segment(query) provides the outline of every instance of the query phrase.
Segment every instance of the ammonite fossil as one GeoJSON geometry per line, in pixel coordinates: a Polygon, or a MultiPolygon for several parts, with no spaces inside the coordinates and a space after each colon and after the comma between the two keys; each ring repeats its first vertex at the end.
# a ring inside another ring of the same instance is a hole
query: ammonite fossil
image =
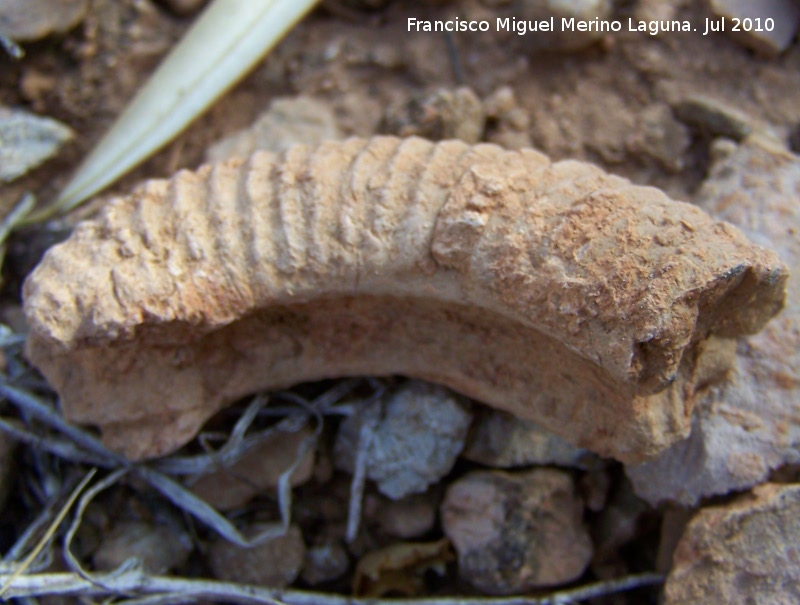
{"type": "Polygon", "coordinates": [[[724,373],[732,336],[758,331],[781,307],[787,271],[774,254],[748,242],[741,232],[686,203],[673,202],[657,189],[636,186],[584,162],[552,162],[535,150],[507,151],[497,146],[381,137],[293,148],[280,155],[264,153],[145,184],[128,197],[111,202],[97,219],[79,225],[68,241],[51,249],[24,286],[25,308],[31,329],[27,353],[61,395],[70,420],[100,426],[106,443],[135,458],[159,455],[186,443],[212,413],[249,392],[327,377],[400,374],[435,381],[483,402],[533,420],[578,445],[629,462],[645,460],[688,433],[694,394],[724,373]]]}

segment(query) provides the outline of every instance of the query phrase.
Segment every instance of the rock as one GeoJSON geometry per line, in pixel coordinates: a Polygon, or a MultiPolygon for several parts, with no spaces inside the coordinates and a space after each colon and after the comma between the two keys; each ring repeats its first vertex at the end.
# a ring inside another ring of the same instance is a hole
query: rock
{"type": "Polygon", "coordinates": [[[794,0],[764,0],[756,3],[746,0],[709,0],[710,7],[715,16],[725,18],[725,32],[749,48],[771,57],[776,56],[787,49],[792,43],[800,25],[800,5],[794,0]],[[766,23],[766,19],[772,19],[774,27],[770,28],[766,23]],[[738,19],[738,31],[733,31],[737,23],[738,19]]]}
{"type": "MultiPolygon", "coordinates": [[[[12,39],[19,42],[38,40],[52,33],[63,33],[71,29],[83,20],[89,7],[89,0],[3,0],[0,4],[0,31],[12,39]]],[[[0,168],[4,164],[0,160],[0,168]]]]}
{"type": "Polygon", "coordinates": [[[765,140],[751,137],[731,153],[727,151],[713,166],[709,177],[698,193],[698,203],[705,209],[745,230],[756,241],[775,248],[791,269],[784,311],[759,334],[742,341],[737,345],[735,361],[726,381],[707,387],[699,395],[689,438],[672,446],[655,460],[626,469],[638,494],[654,504],[667,499],[691,506],[703,497],[748,488],[764,480],[772,469],[800,462],[800,351],[800,208],[797,199],[800,183],[800,158],[765,140]]]}
{"type": "Polygon", "coordinates": [[[330,106],[326,102],[305,96],[283,97],[274,99],[267,110],[248,128],[235,133],[210,146],[206,154],[207,162],[219,162],[234,157],[246,157],[258,150],[280,152],[294,145],[302,144],[315,145],[327,140],[337,140],[343,137],[337,125],[336,118],[330,106]]]}
{"type": "Polygon", "coordinates": [[[508,468],[535,465],[554,465],[578,468],[586,468],[598,462],[596,456],[587,450],[576,447],[532,422],[519,419],[509,414],[482,408],[476,412],[462,457],[492,468],[508,468]]]}
{"type": "Polygon", "coordinates": [[[461,87],[454,90],[441,89],[429,94],[420,95],[389,107],[380,128],[381,132],[398,135],[402,137],[419,136],[432,140],[458,139],[468,143],[478,143],[483,137],[485,117],[482,102],[470,88],[461,87]]]}
{"type": "MultiPolygon", "coordinates": [[[[276,488],[281,474],[288,470],[294,462],[304,440],[311,437],[313,430],[307,427],[295,433],[277,433],[244,456],[230,467],[201,477],[191,488],[194,493],[216,508],[223,510],[229,510],[243,506],[256,495],[276,488]]],[[[309,448],[290,479],[291,486],[299,486],[309,481],[313,473],[315,453],[313,448],[309,448]]]]}
{"type": "Polygon", "coordinates": [[[304,582],[314,586],[335,580],[343,576],[349,570],[349,557],[346,550],[340,542],[336,541],[317,546],[311,547],[306,551],[305,560],[301,576],[304,582]]]}
{"type": "Polygon", "coordinates": [[[188,558],[193,549],[192,539],[186,534],[172,527],[160,524],[156,525],[142,521],[128,521],[118,523],[104,536],[92,559],[96,569],[102,571],[114,571],[129,558],[136,558],[144,571],[154,575],[162,575],[182,565],[188,558]]]}
{"type": "Polygon", "coordinates": [[[691,143],[691,136],[688,128],[676,118],[668,105],[659,103],[651,105],[643,110],[639,117],[639,126],[633,135],[632,148],[633,153],[640,153],[654,160],[667,171],[675,173],[680,172],[685,166],[686,155],[691,143]]]}
{"type": "Polygon", "coordinates": [[[676,102],[673,106],[674,115],[681,121],[697,128],[708,135],[729,138],[735,141],[741,141],[752,132],[753,128],[750,117],[718,100],[705,96],[693,95],[676,102]]]}
{"type": "Polygon", "coordinates": [[[532,140],[529,132],[530,124],[530,114],[520,106],[512,89],[506,85],[492,93],[484,102],[484,110],[487,120],[487,141],[498,144],[508,149],[516,149],[532,147],[532,140]]]}
{"type": "Polygon", "coordinates": [[[0,181],[9,182],[26,173],[57,153],[60,147],[73,137],[73,132],[66,126],[52,119],[40,117],[21,110],[8,108],[0,106],[0,181]]]}
{"type": "MultiPolygon", "coordinates": [[[[208,555],[209,564],[215,578],[224,581],[280,588],[292,584],[300,574],[303,564],[306,550],[301,532],[296,526],[291,525],[284,536],[272,539],[262,544],[248,548],[243,548],[219,538],[210,545],[208,555]]],[[[268,528],[263,524],[255,523],[241,532],[250,539],[268,528]]]]}
{"type": "Polygon", "coordinates": [[[703,508],[690,522],[675,551],[672,568],[665,585],[665,605],[704,605],[710,603],[791,605],[800,602],[800,528],[800,485],[781,485],[768,483],[755,488],[752,493],[738,497],[728,504],[703,508]]]}
{"type": "Polygon", "coordinates": [[[368,523],[375,524],[384,533],[397,538],[408,539],[421,537],[433,528],[439,503],[435,493],[429,492],[408,496],[396,501],[372,495],[366,496],[363,508],[363,513],[368,523]]]}
{"type": "Polygon", "coordinates": [[[741,232],[690,205],[673,201],[655,188],[635,186],[586,162],[552,162],[533,150],[506,151],[494,145],[378,137],[295,147],[278,156],[265,153],[145,183],[130,196],[107,203],[96,219],[79,224],[67,241],[50,249],[22,287],[29,330],[25,353],[60,395],[65,415],[73,422],[98,426],[107,445],[136,459],[170,453],[195,436],[205,421],[225,406],[253,392],[336,376],[401,375],[434,381],[494,407],[535,422],[577,446],[630,463],[641,462],[688,435],[696,388],[707,387],[706,335],[729,337],[758,331],[781,307],[787,272],[774,254],[749,242],[741,232]]]}
{"type": "Polygon", "coordinates": [[[440,511],[444,530],[456,550],[460,577],[482,591],[492,594],[509,594],[526,592],[535,588],[566,583],[581,576],[592,556],[591,540],[582,523],[583,506],[574,489],[571,476],[566,472],[550,469],[537,469],[529,471],[506,472],[500,471],[478,471],[470,473],[455,482],[448,489],[440,511]]]}
{"type": "MultiPolygon", "coordinates": [[[[440,386],[411,381],[388,393],[379,402],[369,405],[380,406],[379,419],[374,427],[367,454],[367,477],[376,483],[381,493],[394,500],[425,491],[429,485],[436,483],[450,471],[463,447],[472,416],[461,398],[440,386]]],[[[337,468],[353,472],[365,424],[373,417],[368,407],[364,407],[341,423],[334,448],[334,458],[337,468]]]]}
{"type": "Polygon", "coordinates": [[[613,4],[610,0],[519,0],[511,4],[510,10],[502,15],[522,20],[535,21],[554,19],[556,24],[555,31],[537,35],[520,36],[516,33],[512,34],[521,39],[533,50],[542,50],[572,52],[584,49],[594,44],[607,35],[605,32],[561,29],[562,19],[572,19],[579,21],[609,20],[612,16],[613,4]]]}

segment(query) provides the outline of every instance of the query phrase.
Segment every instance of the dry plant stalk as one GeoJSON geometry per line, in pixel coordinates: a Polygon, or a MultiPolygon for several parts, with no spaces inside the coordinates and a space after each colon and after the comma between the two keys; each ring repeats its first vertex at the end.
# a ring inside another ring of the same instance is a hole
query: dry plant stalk
{"type": "Polygon", "coordinates": [[[775,255],[750,243],[738,230],[652,188],[639,187],[588,164],[572,161],[552,163],[535,150],[507,151],[495,146],[381,137],[293,148],[278,156],[266,153],[147,183],[128,197],[111,202],[97,219],[79,225],[68,241],[52,249],[24,285],[25,308],[31,331],[26,352],[63,398],[64,412],[72,421],[100,426],[106,444],[136,459],[171,452],[191,438],[209,416],[246,393],[329,377],[402,374],[441,383],[474,398],[539,423],[572,443],[630,463],[647,459],[687,434],[696,390],[723,374],[733,347],[724,339],[759,330],[781,307],[787,272],[775,255]]]}

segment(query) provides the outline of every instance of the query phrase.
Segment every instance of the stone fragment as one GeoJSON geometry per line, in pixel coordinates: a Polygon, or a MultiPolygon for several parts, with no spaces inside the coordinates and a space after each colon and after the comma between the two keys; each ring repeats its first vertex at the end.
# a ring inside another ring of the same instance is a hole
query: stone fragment
{"type": "Polygon", "coordinates": [[[149,182],[129,196],[106,204],[96,220],[81,223],[66,242],[51,248],[24,284],[24,307],[30,330],[25,352],[59,394],[69,420],[98,426],[107,445],[136,459],[170,452],[192,438],[208,418],[233,401],[260,390],[337,376],[398,374],[437,382],[467,396],[535,422],[580,447],[633,464],[650,458],[688,434],[695,390],[708,384],[706,336],[732,337],[757,331],[781,308],[787,272],[774,254],[750,243],[741,232],[694,207],[577,161],[552,162],[533,150],[506,151],[496,146],[379,137],[294,147],[280,155],[266,153],[149,182]]]}
{"type": "Polygon", "coordinates": [[[374,422],[366,454],[368,478],[376,483],[380,492],[394,500],[425,491],[429,485],[436,483],[450,471],[463,447],[472,416],[461,398],[442,387],[417,381],[411,381],[388,393],[378,402],[364,406],[355,414],[345,419],[340,425],[334,448],[334,460],[338,469],[354,472],[356,456],[363,445],[362,439],[366,425],[374,422]],[[373,406],[380,406],[377,412],[373,406]]]}
{"type": "MultiPolygon", "coordinates": [[[[262,544],[247,548],[240,547],[221,538],[216,539],[209,547],[208,556],[209,565],[215,578],[225,581],[280,588],[292,584],[300,574],[304,561],[306,549],[301,532],[298,527],[291,525],[285,535],[268,541],[262,544]]],[[[268,528],[263,524],[256,523],[241,532],[250,539],[268,528]]]]}
{"type": "Polygon", "coordinates": [[[521,0],[510,4],[508,12],[497,14],[527,21],[538,21],[554,19],[556,24],[555,31],[535,35],[529,34],[525,36],[513,35],[521,39],[533,50],[547,50],[571,52],[582,50],[592,45],[608,34],[604,32],[592,31],[583,31],[561,28],[562,19],[571,19],[590,22],[608,20],[612,17],[613,3],[609,0],[521,0]]]}
{"type": "MultiPolygon", "coordinates": [[[[280,477],[295,461],[305,440],[311,437],[313,430],[307,427],[294,433],[277,433],[245,455],[230,467],[203,476],[191,487],[194,493],[216,508],[223,510],[229,510],[243,506],[257,495],[276,488],[280,477]]],[[[308,482],[313,474],[315,453],[313,448],[309,448],[291,477],[290,484],[294,487],[308,482]]]]}
{"type": "Polygon", "coordinates": [[[575,492],[571,476],[566,472],[550,469],[536,469],[529,471],[474,471],[458,480],[448,488],[441,510],[443,529],[456,550],[460,577],[478,589],[491,594],[522,593],[538,587],[552,586],[568,582],[582,575],[592,556],[591,540],[582,523],[583,505],[575,492]]]}
{"type": "Polygon", "coordinates": [[[304,564],[301,575],[303,581],[313,586],[336,580],[344,575],[348,570],[350,562],[347,552],[340,542],[336,541],[321,545],[307,548],[304,564]]]}
{"type": "Polygon", "coordinates": [[[301,95],[296,97],[283,97],[274,99],[267,110],[249,127],[228,136],[209,147],[206,153],[206,159],[210,162],[219,162],[235,157],[246,157],[259,150],[280,152],[299,144],[315,145],[327,140],[337,140],[342,138],[334,113],[329,104],[317,99],[301,95]]]}
{"type": "Polygon", "coordinates": [[[92,557],[95,568],[101,571],[114,571],[129,559],[135,558],[145,572],[155,575],[162,575],[180,566],[186,561],[193,549],[192,540],[188,535],[177,529],[163,524],[153,524],[142,521],[128,521],[118,523],[105,535],[92,557]]]}
{"type": "Polygon", "coordinates": [[[419,136],[432,140],[458,139],[468,143],[477,143],[482,139],[485,120],[482,102],[472,90],[464,87],[453,90],[441,89],[429,94],[422,94],[389,107],[380,127],[381,131],[390,134],[394,134],[404,137],[419,136]]]}
{"type": "Polygon", "coordinates": [[[486,139],[508,149],[517,149],[531,147],[532,142],[529,130],[530,126],[530,115],[524,108],[520,106],[513,90],[509,86],[504,86],[492,93],[484,102],[484,109],[488,124],[486,139]]]}
{"type": "Polygon", "coordinates": [[[0,31],[12,39],[19,42],[38,40],[52,33],[63,33],[71,29],[81,22],[85,16],[89,5],[89,0],[1,0],[0,5],[0,31]]]}
{"type": "Polygon", "coordinates": [[[711,385],[700,391],[689,438],[674,445],[654,460],[626,468],[637,493],[654,504],[667,499],[691,506],[703,497],[748,488],[764,480],[772,469],[800,462],[800,292],[800,206],[800,158],[766,140],[750,137],[731,154],[725,153],[712,167],[709,177],[698,192],[698,205],[745,230],[753,240],[775,248],[791,269],[784,311],[768,324],[763,332],[738,343],[734,364],[725,381],[711,385]]]}
{"type": "Polygon", "coordinates": [[[793,605],[800,601],[800,485],[783,485],[766,483],[755,488],[752,493],[743,495],[728,504],[703,508],[690,522],[678,544],[673,559],[673,566],[665,585],[665,605],[704,605],[710,603],[724,603],[732,605],[768,604],[775,605],[793,605]]]}
{"type": "Polygon", "coordinates": [[[423,494],[414,494],[395,501],[370,494],[365,499],[363,507],[363,513],[368,523],[374,523],[384,534],[403,539],[411,539],[421,537],[432,529],[435,523],[438,506],[436,495],[430,491],[423,494]]]}
{"type": "Polygon", "coordinates": [[[697,128],[708,135],[741,141],[751,133],[753,129],[751,118],[738,110],[710,97],[699,95],[691,95],[675,103],[673,109],[675,115],[680,121],[697,128]]]}
{"type": "Polygon", "coordinates": [[[588,450],[576,447],[532,422],[520,419],[507,413],[482,408],[476,412],[462,456],[467,459],[494,468],[508,468],[535,465],[554,465],[578,468],[587,468],[597,463],[597,457],[588,450]]]}
{"type": "Polygon", "coordinates": [[[0,106],[0,181],[9,182],[26,173],[57,153],[60,147],[74,136],[72,130],[55,120],[34,115],[22,110],[8,108],[0,106]]]}
{"type": "Polygon", "coordinates": [[[777,56],[788,48],[794,39],[800,25],[800,5],[794,0],[762,0],[758,2],[747,0],[709,0],[710,7],[715,16],[726,20],[724,32],[749,48],[771,57],[777,56]],[[772,27],[767,23],[766,19],[772,19],[772,27]]]}
{"type": "Polygon", "coordinates": [[[688,128],[676,118],[668,105],[658,103],[649,106],[642,111],[639,117],[639,126],[636,130],[632,142],[633,152],[642,154],[654,160],[667,171],[675,173],[680,172],[685,166],[686,153],[691,145],[691,136],[688,128]]]}

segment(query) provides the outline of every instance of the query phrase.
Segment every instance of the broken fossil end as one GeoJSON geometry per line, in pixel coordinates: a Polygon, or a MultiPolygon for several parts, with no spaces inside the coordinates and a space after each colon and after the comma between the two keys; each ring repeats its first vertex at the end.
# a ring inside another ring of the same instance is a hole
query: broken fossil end
{"type": "Polygon", "coordinates": [[[28,355],[63,398],[65,413],[72,421],[99,426],[117,449],[139,459],[179,448],[217,410],[254,391],[338,376],[399,374],[438,382],[471,397],[536,422],[579,446],[628,462],[649,458],[687,434],[695,386],[694,348],[718,330],[728,336],[757,329],[780,304],[785,271],[775,255],[750,243],[739,230],[714,220],[694,206],[672,201],[655,189],[638,187],[582,162],[553,162],[531,149],[512,153],[496,146],[378,137],[325,143],[179,173],[168,181],[153,181],[106,207],[96,220],[81,224],[68,241],[50,250],[24,286],[25,310],[31,328],[28,355]]]}

